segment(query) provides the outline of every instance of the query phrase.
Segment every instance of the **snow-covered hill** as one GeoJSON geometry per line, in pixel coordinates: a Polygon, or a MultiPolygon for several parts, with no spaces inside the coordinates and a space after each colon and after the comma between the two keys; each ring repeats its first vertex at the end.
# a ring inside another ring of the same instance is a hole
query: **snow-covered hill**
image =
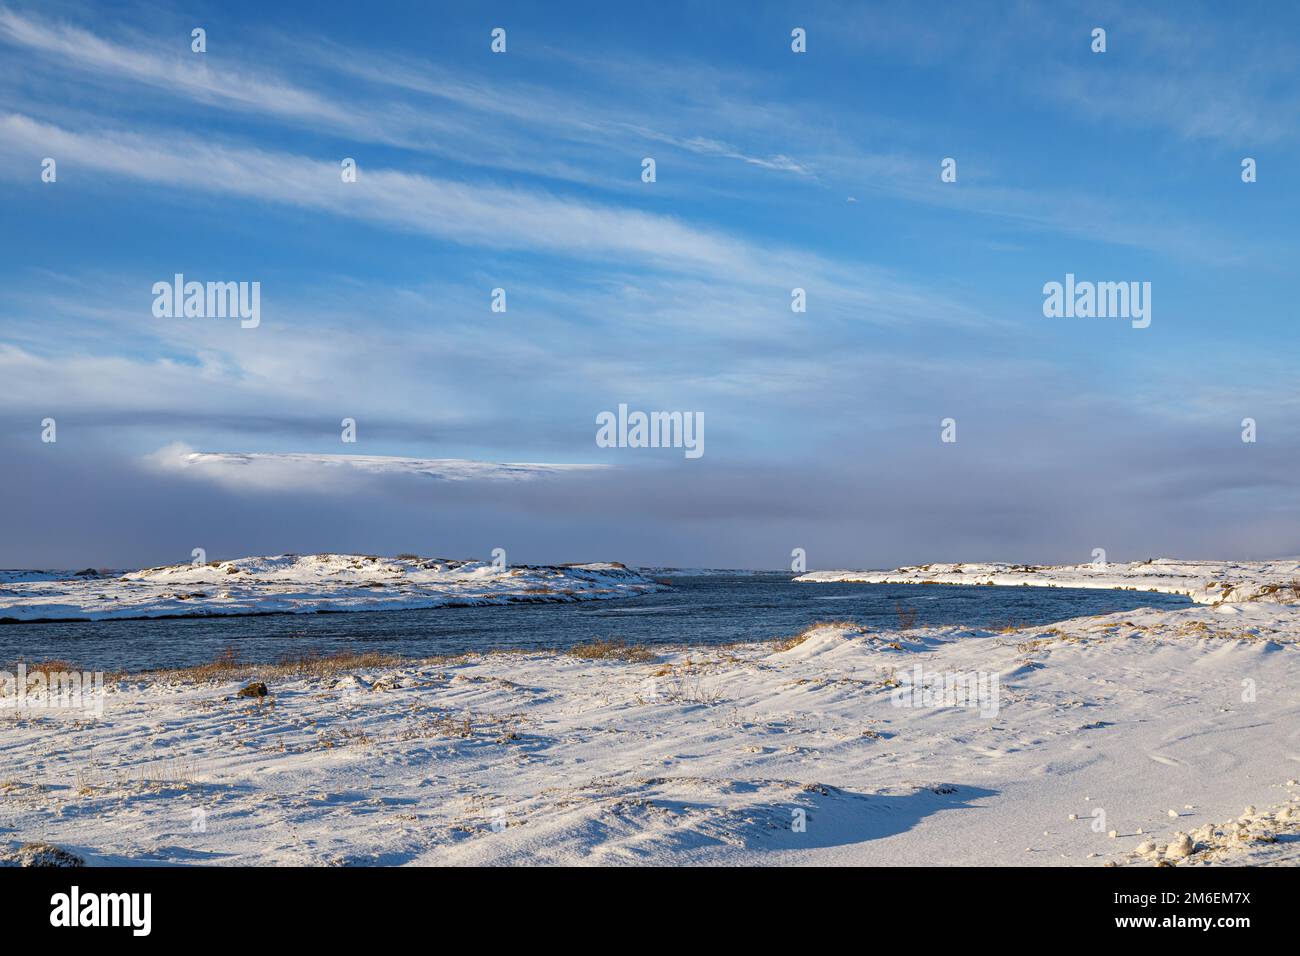
{"type": "Polygon", "coordinates": [[[0,620],[91,619],[245,614],[274,612],[363,611],[466,605],[579,601],[630,596],[660,590],[662,586],[623,565],[606,563],[563,566],[496,567],[493,563],[442,559],[398,558],[340,554],[319,554],[244,558],[201,565],[183,564],[105,575],[82,572],[8,572],[0,581],[0,620]]]}

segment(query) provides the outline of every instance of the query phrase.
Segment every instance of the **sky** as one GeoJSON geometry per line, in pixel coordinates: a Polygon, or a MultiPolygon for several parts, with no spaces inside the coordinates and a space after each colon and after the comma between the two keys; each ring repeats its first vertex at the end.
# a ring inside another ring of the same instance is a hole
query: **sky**
{"type": "Polygon", "coordinates": [[[748,3],[26,3],[0,2],[0,567],[129,567],[270,553],[328,551],[486,558],[500,546],[514,563],[613,560],[642,565],[785,568],[800,547],[811,570],[946,561],[1086,562],[1102,547],[1110,559],[1271,557],[1300,553],[1295,326],[1300,112],[1300,10],[1288,3],[748,3]],[[681,448],[601,447],[596,417],[619,407],[703,417],[704,454],[689,458],[681,448]],[[1044,284],[1077,280],[1150,283],[1150,326],[1115,317],[1046,317],[1044,284]],[[155,315],[155,282],[258,282],[260,319],[155,315]],[[288,456],[367,456],[604,466],[508,480],[485,468],[451,481],[410,468],[366,469],[288,456]],[[264,456],[190,463],[189,452],[264,456]]]}

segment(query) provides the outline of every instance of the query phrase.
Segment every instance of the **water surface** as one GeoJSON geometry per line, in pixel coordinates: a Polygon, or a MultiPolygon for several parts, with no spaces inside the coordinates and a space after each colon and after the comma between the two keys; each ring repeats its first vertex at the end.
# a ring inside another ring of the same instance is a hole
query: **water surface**
{"type": "Polygon", "coordinates": [[[674,590],[640,597],[584,603],[241,617],[0,625],[0,669],[18,660],[64,659],[91,670],[134,670],[205,663],[232,647],[244,661],[265,662],[311,653],[374,650],[416,657],[506,648],[564,647],[600,638],[647,644],[705,644],[765,640],[792,635],[818,620],[850,619],[875,628],[898,628],[899,608],[915,614],[915,626],[956,625],[966,626],[1043,625],[1073,617],[1155,606],[1171,608],[1190,605],[1187,597],[1146,592],[1057,588],[829,583],[794,583],[788,575],[767,574],[750,576],[725,575],[672,578],[674,590]]]}

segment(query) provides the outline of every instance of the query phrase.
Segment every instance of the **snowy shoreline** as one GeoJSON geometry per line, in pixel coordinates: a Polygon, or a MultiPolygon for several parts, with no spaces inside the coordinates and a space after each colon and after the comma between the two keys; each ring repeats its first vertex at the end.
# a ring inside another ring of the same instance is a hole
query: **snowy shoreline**
{"type": "Polygon", "coordinates": [[[93,865],[663,864],[1104,865],[1300,864],[1300,611],[1263,563],[1221,563],[1208,577],[1262,596],[1175,609],[1148,608],[999,631],[949,626],[872,629],[850,622],[825,623],[783,642],[691,647],[690,620],[665,622],[682,644],[670,648],[500,652],[302,672],[251,664],[236,673],[167,672],[107,682],[102,717],[72,711],[0,712],[0,851],[40,840],[67,848],[93,865]],[[993,694],[979,701],[925,697],[935,687],[993,694]],[[267,683],[265,699],[237,696],[250,679],[267,683]]]}
{"type": "Polygon", "coordinates": [[[619,564],[604,563],[558,566],[500,566],[487,562],[333,554],[244,558],[198,565],[181,564],[127,572],[0,572],[0,623],[31,623],[375,611],[531,603],[560,603],[628,597],[662,590],[665,586],[619,564]]]}
{"type": "Polygon", "coordinates": [[[1122,564],[1093,563],[1063,566],[1042,566],[999,563],[940,563],[903,567],[890,571],[813,571],[794,578],[799,582],[816,583],[839,582],[891,584],[941,584],[1141,590],[1184,595],[1201,604],[1246,602],[1267,598],[1292,601],[1300,597],[1300,559],[1291,558],[1266,561],[1221,562],[1160,559],[1122,564]]]}

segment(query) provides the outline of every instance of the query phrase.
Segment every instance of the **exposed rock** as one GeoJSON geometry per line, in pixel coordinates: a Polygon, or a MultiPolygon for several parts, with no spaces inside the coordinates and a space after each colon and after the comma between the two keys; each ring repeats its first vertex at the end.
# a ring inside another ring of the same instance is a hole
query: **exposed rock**
{"type": "Polygon", "coordinates": [[[1179,832],[1174,834],[1173,838],[1166,849],[1165,855],[1167,859],[1183,859],[1191,855],[1193,849],[1193,845],[1190,837],[1185,833],[1179,832]]]}
{"type": "Polygon", "coordinates": [[[85,867],[85,860],[76,854],[52,844],[38,842],[25,844],[16,850],[0,856],[0,866],[13,867],[85,867]]]}
{"type": "Polygon", "coordinates": [[[266,684],[262,682],[251,682],[237,693],[237,697],[246,698],[261,698],[268,696],[268,690],[266,684]]]}

